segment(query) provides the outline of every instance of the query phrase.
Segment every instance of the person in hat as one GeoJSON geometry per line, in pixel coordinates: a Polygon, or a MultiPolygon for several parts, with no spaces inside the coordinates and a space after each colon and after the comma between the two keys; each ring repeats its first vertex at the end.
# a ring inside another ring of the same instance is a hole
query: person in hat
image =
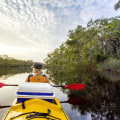
{"type": "Polygon", "coordinates": [[[32,66],[33,70],[33,73],[29,75],[28,76],[25,81],[28,82],[37,82],[46,83],[50,83],[49,78],[44,75],[42,75],[43,71],[42,73],[42,64],[38,63],[34,63],[32,66]]]}

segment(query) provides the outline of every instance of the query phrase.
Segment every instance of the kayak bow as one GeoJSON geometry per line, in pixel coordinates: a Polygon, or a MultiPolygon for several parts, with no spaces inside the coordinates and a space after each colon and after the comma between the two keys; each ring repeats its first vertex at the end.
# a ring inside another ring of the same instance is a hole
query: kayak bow
{"type": "Polygon", "coordinates": [[[67,115],[62,108],[60,103],[56,97],[55,98],[53,101],[53,103],[40,99],[32,99],[28,100],[23,103],[18,103],[17,105],[17,100],[15,99],[10,109],[3,120],[32,120],[30,119],[39,120],[48,120],[46,119],[53,120],[69,120],[68,116],[67,115]]]}
{"type": "Polygon", "coordinates": [[[66,114],[62,108],[60,103],[56,97],[55,98],[55,94],[53,88],[50,84],[46,83],[38,83],[26,82],[22,84],[18,87],[17,93],[16,91],[17,96],[12,105],[10,109],[7,114],[3,120],[32,120],[30,119],[39,120],[47,120],[45,119],[54,120],[69,120],[68,116],[66,114]]]}

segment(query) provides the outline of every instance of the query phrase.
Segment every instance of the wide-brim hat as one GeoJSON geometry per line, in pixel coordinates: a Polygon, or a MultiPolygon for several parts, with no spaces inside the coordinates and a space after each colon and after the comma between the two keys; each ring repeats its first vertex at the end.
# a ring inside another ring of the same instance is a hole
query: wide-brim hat
{"type": "Polygon", "coordinates": [[[32,66],[32,68],[41,69],[42,69],[42,64],[38,63],[34,63],[32,66]]]}

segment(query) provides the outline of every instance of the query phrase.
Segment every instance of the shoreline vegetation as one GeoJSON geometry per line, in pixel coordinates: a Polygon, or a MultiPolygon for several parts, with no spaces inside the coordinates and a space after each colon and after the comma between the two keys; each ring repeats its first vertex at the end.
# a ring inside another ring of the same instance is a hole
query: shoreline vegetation
{"type": "MultiPolygon", "coordinates": [[[[77,69],[83,71],[96,71],[94,70],[101,71],[111,71],[120,72],[120,16],[115,16],[117,17],[107,18],[101,18],[94,20],[91,19],[87,24],[87,28],[80,25],[79,24],[75,30],[69,30],[68,35],[68,39],[57,48],[51,53],[48,54],[47,58],[44,59],[44,63],[42,63],[45,68],[65,69],[67,70],[70,69],[77,69]]],[[[18,60],[14,58],[9,57],[6,55],[0,55],[0,68],[5,67],[9,68],[10,67],[30,67],[33,63],[32,59],[27,61],[22,60],[18,60]]]]}
{"type": "Polygon", "coordinates": [[[96,70],[101,71],[101,70],[106,71],[111,71],[120,72],[120,16],[115,16],[117,17],[107,18],[99,18],[95,20],[92,20],[92,19],[87,23],[86,27],[80,26],[79,24],[75,30],[70,30],[68,33],[68,39],[57,48],[51,53],[50,52],[45,60],[44,58],[45,64],[48,68],[68,69],[69,69],[72,67],[76,69],[88,71],[92,71],[96,70]]]}
{"type": "Polygon", "coordinates": [[[14,58],[9,57],[6,55],[0,55],[0,79],[5,80],[9,77],[16,74],[21,73],[26,73],[31,72],[30,66],[31,67],[32,66],[33,62],[32,60],[28,60],[26,61],[22,60],[18,60],[14,58]]]}
{"type": "Polygon", "coordinates": [[[6,55],[0,55],[0,68],[5,67],[3,68],[7,67],[5,68],[16,67],[28,67],[32,66],[33,62],[32,60],[28,60],[26,61],[22,60],[18,60],[14,58],[10,57],[9,57],[6,55]]]}

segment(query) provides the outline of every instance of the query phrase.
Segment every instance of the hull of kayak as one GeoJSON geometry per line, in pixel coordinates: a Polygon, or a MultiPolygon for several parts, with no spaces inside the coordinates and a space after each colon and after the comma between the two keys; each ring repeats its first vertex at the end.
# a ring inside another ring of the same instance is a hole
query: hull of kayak
{"type": "Polygon", "coordinates": [[[6,115],[3,119],[4,120],[49,120],[47,119],[52,120],[69,120],[68,116],[66,114],[62,108],[60,103],[56,97],[55,98],[54,100],[53,98],[53,103],[40,99],[32,99],[28,100],[23,103],[18,103],[17,105],[17,100],[15,99],[11,107],[6,115]]]}

